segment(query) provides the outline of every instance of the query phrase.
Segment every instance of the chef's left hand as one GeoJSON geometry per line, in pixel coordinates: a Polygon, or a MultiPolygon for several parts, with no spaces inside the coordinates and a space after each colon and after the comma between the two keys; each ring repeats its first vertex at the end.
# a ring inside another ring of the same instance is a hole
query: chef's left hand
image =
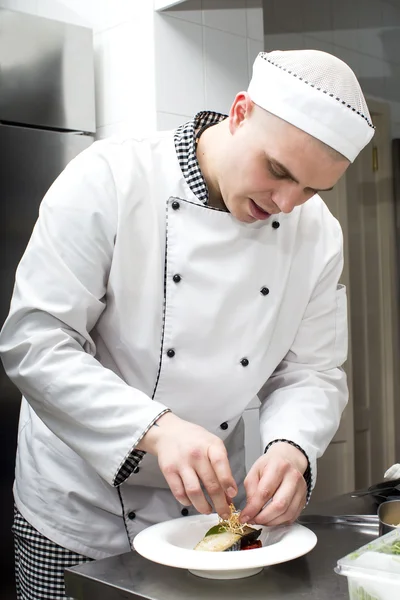
{"type": "Polygon", "coordinates": [[[241,522],[272,526],[294,522],[305,506],[307,494],[307,486],[303,475],[307,467],[307,459],[301,451],[286,442],[275,442],[267,452],[256,461],[250,470],[244,482],[247,498],[247,504],[241,512],[241,522]],[[265,505],[272,497],[272,501],[265,505]]]}

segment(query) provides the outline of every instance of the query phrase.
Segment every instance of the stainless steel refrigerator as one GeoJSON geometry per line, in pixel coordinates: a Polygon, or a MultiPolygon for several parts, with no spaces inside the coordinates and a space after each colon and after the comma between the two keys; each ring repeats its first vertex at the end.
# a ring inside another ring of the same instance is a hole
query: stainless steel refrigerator
{"type": "MultiPolygon", "coordinates": [[[[0,268],[0,328],[7,315],[14,282],[15,271],[27,244],[37,217],[40,203],[47,190],[69,161],[92,143],[95,130],[94,76],[92,30],[13,11],[0,9],[0,268]]],[[[13,508],[12,491],[20,394],[8,379],[0,365],[0,559],[1,568],[0,591],[13,579],[13,550],[11,530],[13,508]]]]}

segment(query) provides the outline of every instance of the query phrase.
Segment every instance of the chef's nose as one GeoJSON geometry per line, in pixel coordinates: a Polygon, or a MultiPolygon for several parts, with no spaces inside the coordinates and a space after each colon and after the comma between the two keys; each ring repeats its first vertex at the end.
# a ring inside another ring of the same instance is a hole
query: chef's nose
{"type": "Polygon", "coordinates": [[[286,185],[282,185],[278,190],[276,190],[272,197],[273,202],[277,205],[280,211],[284,213],[288,213],[292,212],[295,207],[303,203],[307,199],[302,190],[297,186],[293,184],[288,182],[286,185]]]}

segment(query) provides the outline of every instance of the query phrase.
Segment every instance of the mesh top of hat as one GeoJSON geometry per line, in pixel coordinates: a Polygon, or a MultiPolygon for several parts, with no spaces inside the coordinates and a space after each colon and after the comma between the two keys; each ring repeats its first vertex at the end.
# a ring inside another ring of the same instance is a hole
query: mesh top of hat
{"type": "Polygon", "coordinates": [[[274,51],[261,53],[262,58],[274,65],[284,70],[289,74],[303,80],[307,84],[331,95],[353,108],[373,127],[369,111],[360,86],[355,74],[349,66],[338,58],[330,54],[317,50],[294,50],[292,51],[274,51]]]}

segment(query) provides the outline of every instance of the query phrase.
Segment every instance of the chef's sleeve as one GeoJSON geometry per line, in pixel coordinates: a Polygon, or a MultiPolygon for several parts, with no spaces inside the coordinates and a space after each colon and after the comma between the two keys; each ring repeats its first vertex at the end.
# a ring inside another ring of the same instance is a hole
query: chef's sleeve
{"type": "Polygon", "coordinates": [[[17,270],[15,286],[9,314],[0,336],[0,352],[6,372],[42,421],[53,433],[93,467],[102,478],[112,485],[120,484],[137,465],[144,454],[134,449],[150,426],[168,409],[139,390],[129,386],[113,371],[101,365],[95,357],[96,347],[90,333],[106,307],[107,283],[113,257],[114,242],[117,231],[117,191],[102,142],[97,142],[71,162],[51,187],[42,202],[38,219],[26,250],[17,270]]]}
{"type": "Polygon", "coordinates": [[[283,440],[291,442],[302,450],[309,462],[308,474],[310,479],[309,494],[315,485],[317,469],[317,458],[321,457],[334,436],[339,426],[341,415],[348,401],[348,391],[346,375],[342,367],[347,357],[348,340],[346,288],[338,283],[343,267],[342,238],[340,233],[340,247],[333,255],[323,270],[305,311],[302,321],[289,351],[260,391],[260,424],[263,447],[267,448],[273,442],[283,440]]]}

